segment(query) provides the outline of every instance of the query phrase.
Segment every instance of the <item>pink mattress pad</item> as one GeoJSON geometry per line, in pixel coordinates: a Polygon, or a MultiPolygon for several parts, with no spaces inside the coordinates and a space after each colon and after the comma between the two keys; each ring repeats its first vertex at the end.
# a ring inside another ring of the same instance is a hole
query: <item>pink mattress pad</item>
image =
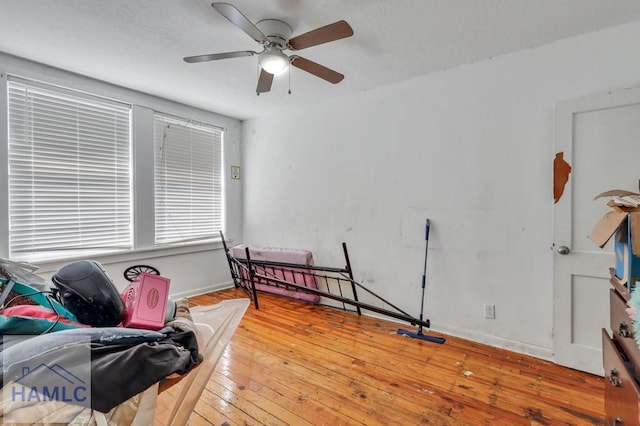
{"type": "MultiPolygon", "coordinates": [[[[235,258],[240,259],[246,259],[245,249],[249,246],[249,253],[251,260],[256,260],[295,264],[298,265],[313,265],[313,257],[311,251],[300,249],[293,249],[273,247],[237,245],[232,248],[232,253],[235,258]]],[[[267,265],[264,271],[257,271],[262,274],[277,277],[285,281],[310,288],[317,289],[317,284],[311,270],[303,268],[291,267],[279,267],[271,268],[267,265]]],[[[283,295],[297,299],[314,302],[318,302],[320,298],[318,295],[308,293],[291,288],[278,287],[262,279],[257,279],[255,283],[256,289],[266,292],[283,295]]],[[[249,276],[241,277],[249,284],[249,276]]],[[[243,270],[243,275],[247,275],[247,271],[243,270]]]]}

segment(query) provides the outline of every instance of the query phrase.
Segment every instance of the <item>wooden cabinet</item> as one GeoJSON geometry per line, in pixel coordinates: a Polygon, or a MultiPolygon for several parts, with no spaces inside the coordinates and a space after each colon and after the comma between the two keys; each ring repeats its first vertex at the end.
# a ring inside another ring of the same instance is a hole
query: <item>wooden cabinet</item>
{"type": "Polygon", "coordinates": [[[612,275],[611,283],[613,287],[610,291],[610,332],[602,329],[603,347],[603,364],[605,376],[605,419],[607,425],[640,425],[640,349],[635,339],[632,322],[625,311],[630,294],[624,286],[612,275]]]}

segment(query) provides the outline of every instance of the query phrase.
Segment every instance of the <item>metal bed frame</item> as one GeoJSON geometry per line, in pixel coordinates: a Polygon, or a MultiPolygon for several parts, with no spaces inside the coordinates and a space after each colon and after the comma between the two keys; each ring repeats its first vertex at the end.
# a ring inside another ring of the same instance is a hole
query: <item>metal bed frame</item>
{"type": "MultiPolygon", "coordinates": [[[[314,294],[327,299],[339,302],[344,310],[348,310],[347,305],[354,308],[358,315],[362,315],[362,309],[407,322],[414,325],[430,328],[430,319],[419,319],[412,316],[354,280],[346,243],[342,243],[346,266],[342,268],[278,262],[272,261],[251,259],[249,247],[245,247],[245,259],[235,257],[224,239],[224,235],[220,232],[221,238],[228,262],[232,279],[236,288],[241,288],[247,292],[256,309],[259,309],[258,295],[261,291],[256,289],[256,283],[314,294]],[[357,293],[359,289],[374,297],[378,301],[389,307],[389,309],[360,301],[357,293]],[[310,288],[293,281],[284,279],[284,277],[292,277],[296,281],[304,283],[306,277],[313,277],[318,288],[310,288]]],[[[318,303],[326,306],[339,307],[322,300],[318,303]]]]}

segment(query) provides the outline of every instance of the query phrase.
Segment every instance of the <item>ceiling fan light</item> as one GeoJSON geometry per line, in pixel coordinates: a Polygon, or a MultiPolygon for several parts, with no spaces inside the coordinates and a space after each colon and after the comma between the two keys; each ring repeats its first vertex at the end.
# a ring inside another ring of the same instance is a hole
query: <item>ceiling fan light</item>
{"type": "Polygon", "coordinates": [[[276,50],[271,50],[261,54],[259,62],[261,68],[265,70],[265,71],[274,75],[278,75],[284,72],[288,68],[289,64],[289,60],[287,56],[282,51],[276,50]]]}

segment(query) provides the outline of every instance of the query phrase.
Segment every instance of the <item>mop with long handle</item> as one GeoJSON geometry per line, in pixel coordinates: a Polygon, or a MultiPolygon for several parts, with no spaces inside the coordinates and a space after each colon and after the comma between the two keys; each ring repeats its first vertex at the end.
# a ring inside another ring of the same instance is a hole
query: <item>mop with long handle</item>
{"type": "MultiPolygon", "coordinates": [[[[429,237],[430,223],[429,219],[426,219],[425,232],[425,251],[424,266],[422,278],[422,298],[419,319],[422,323],[423,319],[424,301],[425,295],[426,279],[427,257],[429,237]]],[[[401,335],[433,342],[438,343],[445,343],[445,338],[430,336],[423,334],[423,329],[422,325],[418,325],[418,329],[417,333],[401,329],[398,329],[397,333],[401,335]]]]}

